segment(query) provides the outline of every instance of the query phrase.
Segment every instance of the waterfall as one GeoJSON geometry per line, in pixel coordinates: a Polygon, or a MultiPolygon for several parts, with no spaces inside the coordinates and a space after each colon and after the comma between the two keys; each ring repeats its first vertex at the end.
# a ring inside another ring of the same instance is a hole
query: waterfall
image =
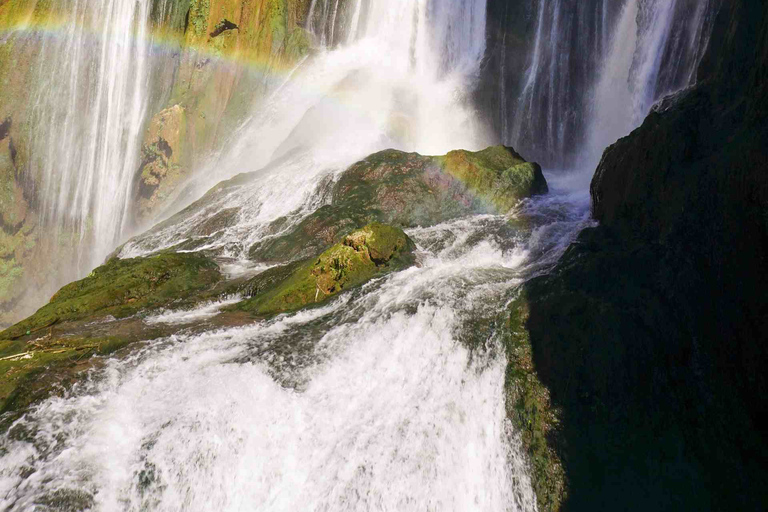
{"type": "MultiPolygon", "coordinates": [[[[508,107],[502,109],[499,133],[506,132],[503,126],[511,126],[504,141],[516,147],[529,157],[557,167],[577,165],[592,167],[604,147],[639,124],[655,102],[665,95],[690,85],[695,79],[695,72],[707,43],[719,2],[715,0],[625,0],[621,2],[566,2],[562,0],[538,0],[535,29],[526,67],[520,75],[517,97],[504,99],[508,107]]],[[[511,50],[504,48],[505,60],[511,50]]]]}
{"type": "Polygon", "coordinates": [[[699,2],[692,17],[686,2],[679,0],[661,0],[651,1],[631,0],[626,3],[620,16],[610,49],[604,59],[598,81],[594,87],[586,153],[589,162],[597,161],[605,147],[640,124],[656,101],[666,95],[692,83],[696,69],[708,40],[715,2],[711,0],[699,2]]]}
{"type": "MultiPolygon", "coordinates": [[[[183,322],[210,316],[212,306],[184,312],[171,311],[143,320],[149,323],[181,322],[178,334],[148,342],[128,357],[115,358],[66,396],[47,400],[14,425],[30,435],[0,437],[0,508],[22,511],[42,502],[102,510],[349,510],[534,511],[536,502],[517,434],[506,417],[505,386],[506,355],[499,336],[477,336],[478,323],[503,313],[509,290],[543,261],[552,261],[587,218],[581,202],[574,212],[557,197],[539,198],[557,225],[509,236],[510,222],[506,216],[483,215],[408,231],[422,250],[421,265],[375,280],[320,307],[239,327],[207,332],[182,329],[183,322]]],[[[436,154],[461,147],[478,150],[487,144],[468,97],[484,53],[485,1],[405,0],[397,3],[379,0],[338,5],[353,12],[354,30],[338,24],[322,49],[264,103],[238,133],[238,142],[201,179],[215,182],[249,170],[251,178],[235,180],[191,213],[185,212],[126,245],[121,256],[144,254],[189,239],[189,229],[226,208],[235,220],[195,246],[231,263],[223,269],[247,264],[247,246],[270,235],[275,220],[286,229],[323,204],[328,181],[362,156],[390,147],[436,154]]]]}
{"type": "MultiPolygon", "coordinates": [[[[258,199],[243,191],[237,200],[243,203],[242,226],[248,226],[247,235],[234,229],[230,233],[232,244],[242,247],[263,227],[275,218],[299,209],[329,170],[339,171],[370,154],[388,148],[439,155],[456,148],[481,149],[490,145],[491,138],[477,118],[469,96],[485,51],[485,0],[465,0],[447,3],[434,0],[405,0],[397,3],[369,0],[358,0],[354,3],[341,3],[339,8],[358,15],[354,30],[350,33],[348,25],[340,25],[333,31],[344,44],[322,46],[317,57],[307,61],[291,80],[273,94],[242,126],[235,142],[209,170],[198,175],[190,186],[190,197],[199,197],[219,181],[245,171],[268,169],[269,182],[256,184],[258,199]],[[270,162],[282,159],[283,164],[279,173],[269,167],[270,162]],[[282,197],[280,201],[265,199],[270,195],[282,197]]],[[[148,250],[184,237],[182,226],[170,226],[164,231],[167,236],[151,234],[127,245],[124,254],[141,254],[146,250],[135,247],[151,239],[148,250]]],[[[311,25],[320,45],[320,34],[328,29],[318,16],[325,3],[319,0],[311,6],[313,14],[311,25]]]]}
{"type": "Polygon", "coordinates": [[[151,0],[63,0],[59,8],[66,21],[63,33],[44,42],[40,67],[40,87],[35,93],[32,139],[33,170],[42,180],[41,204],[43,221],[57,233],[72,233],[79,238],[79,273],[98,264],[119,240],[128,223],[133,179],[138,167],[140,146],[147,108],[149,69],[148,19],[152,5],[151,0]]]}
{"type": "Polygon", "coordinates": [[[482,34],[485,28],[486,1],[468,0],[458,0],[451,2],[439,2],[432,0],[408,0],[396,3],[384,3],[373,0],[312,0],[308,16],[308,29],[316,35],[320,46],[332,48],[343,42],[349,44],[364,37],[388,38],[391,44],[400,39],[400,48],[410,48],[415,53],[403,63],[411,61],[425,63],[425,44],[430,45],[430,57],[438,59],[444,69],[455,70],[462,65],[469,66],[461,71],[476,70],[485,49],[485,42],[482,34]]]}
{"type": "Polygon", "coordinates": [[[520,94],[509,102],[509,107],[502,114],[510,126],[510,138],[504,141],[523,151],[530,158],[556,165],[562,165],[564,156],[571,150],[571,139],[583,114],[586,92],[590,78],[589,71],[595,69],[600,55],[603,51],[603,16],[610,9],[600,2],[568,2],[561,0],[540,0],[537,7],[535,31],[526,70],[521,76],[520,94]]]}

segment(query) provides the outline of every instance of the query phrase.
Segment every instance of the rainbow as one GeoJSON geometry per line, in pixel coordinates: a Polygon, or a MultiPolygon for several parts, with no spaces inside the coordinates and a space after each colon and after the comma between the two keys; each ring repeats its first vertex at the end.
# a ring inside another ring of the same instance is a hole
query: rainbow
{"type": "MultiPolygon", "coordinates": [[[[150,26],[143,40],[150,49],[150,56],[159,56],[181,54],[194,60],[207,60],[221,64],[227,64],[245,69],[251,72],[272,75],[289,75],[294,71],[298,61],[274,56],[269,52],[239,47],[221,49],[208,44],[211,40],[195,41],[178,32],[156,26],[150,26]]],[[[103,39],[106,34],[103,27],[94,27],[82,22],[73,23],[72,19],[64,16],[52,14],[41,15],[29,13],[13,17],[3,14],[0,9],[0,49],[10,38],[50,38],[55,39],[63,37],[75,28],[80,29],[81,33],[91,38],[95,43],[103,39]]]]}

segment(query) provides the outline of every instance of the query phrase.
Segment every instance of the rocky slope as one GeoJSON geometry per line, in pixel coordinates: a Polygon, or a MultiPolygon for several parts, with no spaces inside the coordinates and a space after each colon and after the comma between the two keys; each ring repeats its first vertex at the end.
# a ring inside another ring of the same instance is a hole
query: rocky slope
{"type": "MultiPolygon", "coordinates": [[[[251,323],[274,315],[316,305],[385,274],[401,270],[417,263],[415,243],[402,231],[402,227],[429,226],[477,212],[506,212],[523,199],[548,190],[539,165],[523,161],[511,148],[492,147],[480,152],[455,151],[436,158],[390,150],[374,154],[344,171],[334,185],[334,201],[318,209],[268,248],[250,251],[254,261],[265,261],[266,253],[271,267],[259,273],[234,277],[220,271],[221,256],[214,251],[187,252],[195,243],[194,239],[143,257],[123,259],[113,257],[85,278],[65,286],[35,314],[0,333],[0,417],[6,424],[32,404],[56,390],[64,390],[102,360],[93,356],[127,352],[139,342],[173,334],[180,327],[151,321],[150,316],[169,310],[186,310],[226,299],[229,303],[217,305],[211,317],[183,327],[197,331],[251,323]],[[320,219],[323,229],[308,229],[320,219]]],[[[155,229],[182,221],[229,189],[246,184],[253,176],[243,175],[215,187],[203,198],[155,229]]],[[[226,215],[206,226],[195,226],[195,233],[207,239],[235,220],[235,215],[226,215]]]]}
{"type": "Polygon", "coordinates": [[[764,510],[768,497],[767,389],[768,333],[768,143],[766,72],[768,61],[768,9],[760,1],[736,0],[721,9],[709,51],[699,70],[700,84],[662,101],[638,129],[606,150],[591,185],[593,213],[601,226],[584,231],[550,274],[528,282],[509,312],[514,340],[529,341],[537,379],[549,390],[551,402],[543,408],[527,407],[541,425],[531,430],[547,443],[529,444],[531,456],[542,461],[538,479],[562,462],[567,484],[562,510],[764,510]],[[554,411],[559,423],[545,416],[554,411]]]}

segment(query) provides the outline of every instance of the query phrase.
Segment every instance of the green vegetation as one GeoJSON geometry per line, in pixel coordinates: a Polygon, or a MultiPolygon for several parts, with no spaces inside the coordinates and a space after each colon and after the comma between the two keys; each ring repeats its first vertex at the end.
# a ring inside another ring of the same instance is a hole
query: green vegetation
{"type": "Polygon", "coordinates": [[[511,420],[520,434],[524,450],[530,464],[531,478],[540,512],[558,511],[566,496],[566,482],[564,469],[557,453],[553,448],[557,443],[556,439],[560,425],[560,412],[555,409],[551,403],[548,388],[541,383],[534,367],[530,335],[526,327],[529,311],[524,290],[518,290],[517,296],[509,306],[507,320],[504,329],[504,341],[507,357],[507,364],[505,382],[507,417],[511,420]]]}
{"type": "Polygon", "coordinates": [[[402,230],[377,223],[373,223],[350,234],[342,241],[324,252],[318,257],[302,263],[280,268],[264,276],[260,276],[258,290],[266,288],[265,292],[234,307],[260,315],[267,315],[296,310],[306,306],[320,303],[344,290],[362,284],[378,274],[403,268],[413,262],[412,253],[415,246],[402,230]],[[262,283],[271,278],[275,280],[265,287],[262,283]]]}
{"type": "Polygon", "coordinates": [[[209,22],[210,4],[210,0],[192,0],[189,10],[189,27],[196,37],[206,37],[209,22]]]}
{"type": "Polygon", "coordinates": [[[143,308],[164,306],[193,293],[208,289],[218,282],[221,276],[215,263],[200,255],[167,253],[148,257],[122,260],[114,258],[104,265],[96,269],[86,278],[69,284],[56,293],[48,304],[39,309],[35,314],[0,333],[0,340],[17,338],[37,332],[60,322],[110,315],[119,318],[134,314],[143,308]]]}

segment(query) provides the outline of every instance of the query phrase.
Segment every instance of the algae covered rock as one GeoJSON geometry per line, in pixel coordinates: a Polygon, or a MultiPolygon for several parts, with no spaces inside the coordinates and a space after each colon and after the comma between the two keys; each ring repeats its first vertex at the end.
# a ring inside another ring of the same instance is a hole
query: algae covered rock
{"type": "Polygon", "coordinates": [[[63,287],[49,302],[30,317],[0,333],[0,412],[17,411],[49,395],[53,389],[59,389],[95,363],[90,356],[109,354],[131,343],[169,334],[135,319],[126,318],[144,309],[165,307],[184,299],[203,296],[222,280],[217,265],[206,257],[190,254],[160,254],[150,257],[121,260],[113,259],[95,270],[87,277],[63,287]]]}
{"type": "MultiPolygon", "coordinates": [[[[359,285],[384,272],[401,269],[414,262],[413,253],[415,245],[403,231],[397,228],[377,223],[373,223],[348,235],[340,242],[318,256],[303,263],[290,265],[288,269],[290,273],[277,280],[277,284],[260,295],[239,304],[237,308],[261,315],[265,315],[296,310],[306,306],[319,303],[347,289],[359,285]]],[[[287,273],[284,266],[257,277],[260,283],[273,276],[287,273]]]]}
{"type": "Polygon", "coordinates": [[[375,221],[401,227],[430,226],[475,213],[506,213],[522,199],[547,192],[547,183],[538,164],[527,162],[510,147],[494,146],[478,152],[459,150],[450,152],[443,156],[427,156],[390,149],[376,153],[353,165],[343,173],[333,188],[331,203],[314,212],[287,234],[255,244],[249,252],[253,260],[270,261],[307,257],[357,227],[375,221]]]}
{"type": "Polygon", "coordinates": [[[122,260],[114,258],[104,265],[94,270],[88,277],[65,286],[51,298],[50,302],[38,310],[35,314],[0,333],[0,340],[17,338],[40,330],[63,321],[110,315],[118,318],[131,315],[143,308],[163,306],[197,292],[204,291],[217,283],[221,277],[216,263],[200,255],[165,253],[147,257],[122,260]]]}
{"type": "Polygon", "coordinates": [[[374,211],[387,222],[405,227],[436,224],[456,217],[473,213],[505,213],[523,198],[547,192],[547,185],[538,164],[525,162],[511,147],[495,146],[478,152],[460,150],[452,151],[443,156],[432,157],[392,150],[386,150],[372,155],[350,167],[339,180],[333,192],[333,204],[339,206],[353,206],[362,211],[374,211]]]}
{"type": "Polygon", "coordinates": [[[506,317],[501,324],[501,332],[507,358],[505,377],[505,397],[506,415],[519,433],[522,447],[528,461],[532,486],[537,498],[538,509],[542,511],[558,511],[567,496],[567,484],[560,454],[555,448],[559,440],[561,424],[561,412],[552,405],[549,389],[541,382],[534,363],[530,334],[526,326],[530,313],[526,290],[522,287],[516,291],[512,301],[508,305],[506,317]]]}

